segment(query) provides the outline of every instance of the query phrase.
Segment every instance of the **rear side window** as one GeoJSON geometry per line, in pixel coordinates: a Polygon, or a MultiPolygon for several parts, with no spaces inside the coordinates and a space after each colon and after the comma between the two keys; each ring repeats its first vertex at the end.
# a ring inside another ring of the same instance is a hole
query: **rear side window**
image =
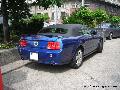
{"type": "Polygon", "coordinates": [[[44,28],[40,30],[38,34],[41,33],[57,33],[61,34],[65,34],[69,31],[67,29],[59,28],[44,28]]]}
{"type": "Polygon", "coordinates": [[[90,35],[90,30],[86,29],[83,29],[78,32],[82,35],[90,35]]]}

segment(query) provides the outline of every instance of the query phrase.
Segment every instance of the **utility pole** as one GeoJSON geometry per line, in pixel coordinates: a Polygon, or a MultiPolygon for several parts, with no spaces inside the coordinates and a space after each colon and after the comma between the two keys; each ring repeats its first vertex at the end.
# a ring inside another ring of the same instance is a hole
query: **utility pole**
{"type": "Polygon", "coordinates": [[[57,19],[58,15],[57,10],[57,5],[54,5],[55,10],[54,13],[54,19],[56,25],[57,23],[57,19]]]}
{"type": "Polygon", "coordinates": [[[85,0],[82,0],[82,6],[86,5],[85,4],[85,0]]]}

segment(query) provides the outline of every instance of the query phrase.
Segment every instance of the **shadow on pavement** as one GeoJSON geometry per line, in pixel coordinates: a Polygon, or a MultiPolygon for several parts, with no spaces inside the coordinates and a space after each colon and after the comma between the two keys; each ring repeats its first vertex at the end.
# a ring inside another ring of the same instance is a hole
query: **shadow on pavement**
{"type": "MultiPolygon", "coordinates": [[[[36,62],[32,62],[32,63],[25,65],[27,67],[35,70],[48,72],[53,73],[62,73],[72,69],[73,68],[71,68],[67,65],[50,65],[40,64],[36,62]]],[[[83,65],[84,63],[84,62],[88,60],[97,54],[96,52],[90,55],[85,58],[84,59],[83,65]]]]}
{"type": "Polygon", "coordinates": [[[12,88],[7,86],[5,86],[4,85],[3,90],[16,90],[12,88]]]}
{"type": "Polygon", "coordinates": [[[25,65],[26,67],[40,71],[43,71],[53,73],[62,73],[67,71],[71,69],[68,65],[50,65],[40,64],[36,62],[33,62],[30,64],[25,65]]]}
{"type": "Polygon", "coordinates": [[[26,80],[27,76],[27,73],[20,70],[19,71],[15,71],[11,72],[8,73],[3,75],[3,79],[4,87],[5,89],[3,90],[13,90],[15,89],[11,89],[10,87],[7,86],[11,86],[13,84],[21,82],[25,80],[26,80]]]}
{"type": "Polygon", "coordinates": [[[95,55],[99,53],[95,52],[93,53],[88,56],[84,58],[84,60],[83,65],[84,63],[84,62],[95,56],[95,55]]]}

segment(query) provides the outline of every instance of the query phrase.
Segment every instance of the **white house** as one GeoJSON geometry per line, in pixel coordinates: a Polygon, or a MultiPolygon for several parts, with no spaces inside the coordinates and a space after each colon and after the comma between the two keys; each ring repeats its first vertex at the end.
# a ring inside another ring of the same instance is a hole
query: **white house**
{"type": "MultiPolygon", "coordinates": [[[[50,18],[50,22],[62,23],[61,22],[62,17],[67,16],[68,16],[74,11],[82,5],[82,0],[66,0],[63,5],[60,6],[62,7],[52,6],[46,10],[42,7],[36,6],[34,6],[30,7],[31,12],[29,13],[34,14],[40,14],[40,13],[44,14],[45,13],[46,15],[47,13],[50,18]]],[[[120,15],[120,0],[102,0],[96,1],[98,0],[94,1],[96,0],[83,0],[85,1],[84,5],[87,7],[89,7],[93,9],[98,8],[102,8],[109,12],[111,14],[116,15],[120,15]]],[[[27,0],[28,3],[31,3],[36,0],[27,0]]]]}

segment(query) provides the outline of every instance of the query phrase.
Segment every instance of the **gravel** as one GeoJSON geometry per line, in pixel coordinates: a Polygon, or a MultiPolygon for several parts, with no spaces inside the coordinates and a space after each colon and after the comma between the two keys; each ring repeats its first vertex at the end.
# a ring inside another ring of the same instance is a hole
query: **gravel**
{"type": "Polygon", "coordinates": [[[118,38],[119,39],[107,40],[104,44],[104,48],[103,53],[95,53],[86,58],[82,66],[78,69],[72,69],[67,66],[68,65],[60,66],[43,65],[35,63],[30,63],[23,66],[10,72],[3,74],[4,86],[4,90],[120,90],[120,39],[118,38]]]}

